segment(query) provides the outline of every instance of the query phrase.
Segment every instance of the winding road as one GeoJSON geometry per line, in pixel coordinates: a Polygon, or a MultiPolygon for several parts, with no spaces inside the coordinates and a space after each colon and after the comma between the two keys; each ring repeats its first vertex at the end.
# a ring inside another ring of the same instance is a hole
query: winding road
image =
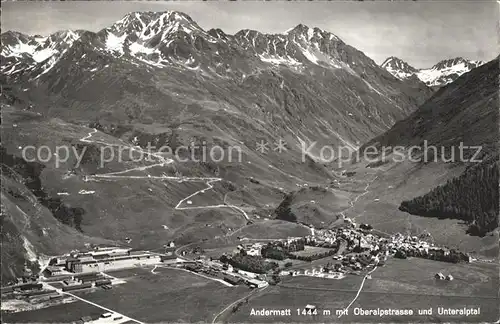
{"type": "MultiPolygon", "coordinates": [[[[212,183],[218,182],[223,180],[222,178],[212,177],[180,177],[161,175],[163,176],[155,176],[147,175],[143,176],[129,175],[123,175],[133,171],[144,171],[151,168],[165,166],[174,162],[171,158],[166,158],[159,153],[148,152],[139,147],[135,147],[125,144],[127,149],[138,152],[149,157],[157,159],[158,163],[156,163],[146,166],[137,167],[125,170],[101,174],[90,175],[85,177],[86,181],[87,181],[99,178],[116,179],[153,179],[178,181],[179,183],[186,182],[205,182],[207,187],[199,190],[188,196],[180,200],[174,208],[177,210],[190,210],[212,208],[230,208],[242,214],[246,220],[250,220],[248,214],[240,207],[223,202],[222,204],[197,206],[182,206],[186,201],[197,195],[213,189],[212,183]]],[[[95,143],[110,146],[121,146],[118,144],[112,144],[96,140],[91,140],[92,136],[99,131],[95,128],[84,137],[79,140],[86,143],[95,143]]]]}
{"type": "Polygon", "coordinates": [[[352,200],[349,203],[350,206],[339,213],[343,216],[346,217],[345,213],[354,207],[354,205],[359,199],[360,198],[370,192],[368,189],[373,182],[378,178],[378,175],[376,176],[368,182],[367,183],[365,187],[363,192],[358,195],[352,200]]]}

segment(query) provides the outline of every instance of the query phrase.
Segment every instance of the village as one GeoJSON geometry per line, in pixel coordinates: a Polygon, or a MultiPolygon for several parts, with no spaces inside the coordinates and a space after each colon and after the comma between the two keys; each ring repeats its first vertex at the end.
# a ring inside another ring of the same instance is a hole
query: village
{"type": "MultiPolygon", "coordinates": [[[[115,271],[137,267],[146,268],[166,267],[186,271],[229,286],[245,285],[253,289],[279,284],[284,277],[303,276],[340,280],[348,275],[362,275],[377,267],[384,266],[388,258],[405,259],[409,257],[415,257],[454,263],[471,261],[470,256],[461,252],[437,246],[430,242],[430,235],[411,236],[399,234],[389,235],[377,232],[370,225],[364,224],[357,225],[347,218],[342,226],[331,229],[312,229],[309,236],[248,242],[245,238],[239,238],[240,242],[231,252],[225,252],[217,257],[207,256],[200,246],[189,248],[176,248],[174,241],[164,245],[160,252],[140,251],[125,247],[93,246],[81,251],[73,251],[67,255],[51,258],[48,264],[38,276],[34,275],[18,279],[18,284],[2,287],[2,300],[17,300],[18,309],[31,309],[65,302],[73,296],[72,291],[95,289],[111,290],[114,285],[126,284],[126,281],[111,275],[115,271]]],[[[103,318],[111,317],[119,323],[127,321],[117,314],[102,313],[103,318]]],[[[438,280],[453,280],[452,274],[430,274],[438,280]]],[[[98,318],[81,318],[80,322],[96,322],[98,318]]]]}
{"type": "MultiPolygon", "coordinates": [[[[241,243],[230,253],[224,253],[216,260],[212,257],[208,258],[198,246],[194,248],[187,254],[196,260],[196,265],[188,266],[191,271],[201,272],[220,277],[232,284],[250,283],[249,279],[255,280],[250,287],[257,287],[276,284],[285,276],[307,276],[341,280],[348,274],[361,275],[377,266],[384,266],[389,257],[404,259],[411,257],[415,257],[451,263],[471,262],[471,257],[467,254],[455,250],[437,246],[433,242],[429,234],[425,232],[418,236],[411,236],[398,233],[390,235],[374,230],[371,225],[365,224],[358,225],[346,217],[342,226],[332,229],[317,229],[311,228],[311,234],[304,237],[294,237],[263,242],[246,242],[246,238],[240,238],[241,243]],[[256,281],[261,280],[260,286],[256,281]]],[[[429,274],[440,280],[453,280],[453,275],[429,274]]]]}

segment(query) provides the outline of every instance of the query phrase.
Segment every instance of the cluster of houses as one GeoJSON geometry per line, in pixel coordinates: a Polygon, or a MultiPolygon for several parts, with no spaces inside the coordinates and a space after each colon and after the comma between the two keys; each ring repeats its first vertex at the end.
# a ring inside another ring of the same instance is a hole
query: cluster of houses
{"type": "Polygon", "coordinates": [[[251,288],[261,288],[266,286],[269,284],[262,275],[257,274],[237,269],[229,264],[214,260],[208,260],[204,258],[201,258],[193,262],[183,262],[179,264],[188,271],[205,274],[215,278],[219,278],[232,285],[246,284],[251,288]]]}
{"type": "Polygon", "coordinates": [[[258,243],[247,243],[241,244],[237,246],[237,251],[234,251],[238,253],[244,250],[247,255],[257,256],[261,256],[261,250],[264,244],[256,242],[258,243]]]}
{"type": "Polygon", "coordinates": [[[25,278],[23,283],[2,288],[2,293],[15,293],[22,292],[30,298],[40,300],[57,298],[58,294],[55,290],[49,291],[42,289],[42,284],[38,281],[42,279],[48,282],[60,282],[62,291],[70,291],[74,290],[98,287],[105,289],[111,289],[113,284],[119,283],[120,280],[112,280],[101,273],[107,271],[118,270],[140,266],[154,265],[162,263],[173,263],[177,262],[174,245],[165,246],[165,252],[161,254],[142,251],[133,251],[129,248],[111,247],[93,247],[83,251],[74,251],[68,255],[51,259],[48,266],[43,271],[43,277],[33,279],[29,281],[25,278]]]}
{"type": "Polygon", "coordinates": [[[106,277],[100,273],[87,273],[85,274],[81,274],[72,276],[63,280],[62,279],[63,284],[62,289],[64,291],[68,291],[89,288],[97,287],[101,287],[106,290],[111,289],[112,280],[106,277]]]}
{"type": "Polygon", "coordinates": [[[64,297],[55,290],[51,289],[45,289],[41,283],[25,283],[27,284],[22,284],[11,286],[1,288],[1,292],[2,296],[11,296],[17,299],[23,299],[31,303],[38,302],[51,301],[59,299],[64,297]]]}
{"type": "Polygon", "coordinates": [[[159,263],[161,259],[159,255],[141,251],[132,251],[132,249],[128,248],[105,247],[101,248],[98,247],[91,251],[79,252],[71,254],[69,258],[66,259],[65,266],[66,270],[75,273],[98,272],[116,270],[138,266],[151,265],[159,263]]]}
{"type": "MultiPolygon", "coordinates": [[[[355,223],[351,222],[346,222],[351,225],[333,229],[326,229],[320,230],[316,229],[315,234],[305,237],[307,245],[321,246],[328,247],[334,246],[340,250],[336,251],[338,255],[344,255],[350,253],[357,253],[368,252],[372,255],[380,259],[389,255],[404,258],[408,256],[425,258],[448,262],[471,262],[471,257],[467,254],[435,245],[426,241],[424,235],[419,237],[415,236],[404,235],[397,233],[389,237],[382,237],[373,233],[370,225],[361,225],[357,228],[355,223]]],[[[346,217],[345,221],[349,220],[346,217]]]]}
{"type": "MultiPolygon", "coordinates": [[[[257,243],[241,243],[233,253],[240,253],[244,251],[247,255],[264,257],[279,260],[284,260],[307,246],[318,247],[330,249],[328,253],[321,249],[314,258],[331,258],[335,261],[326,265],[312,268],[292,269],[282,268],[278,275],[283,276],[310,276],[334,279],[341,279],[348,273],[359,274],[365,270],[372,269],[376,266],[383,266],[390,255],[398,258],[419,257],[448,262],[470,262],[470,257],[464,253],[436,246],[428,241],[430,235],[411,236],[398,233],[392,236],[377,232],[368,224],[357,224],[347,217],[338,218],[338,227],[327,229],[311,229],[311,234],[304,237],[292,237],[285,239],[280,239],[267,244],[257,243]],[[268,246],[275,246],[275,250],[268,246]],[[273,253],[277,251],[285,253],[273,253]]],[[[223,274],[223,279],[232,284],[249,283],[248,279],[262,280],[261,286],[265,283],[265,278],[254,278],[242,276],[243,271],[235,269],[229,265],[211,266],[212,275],[218,275],[223,274]]],[[[436,279],[453,281],[453,276],[438,273],[436,279]]]]}
{"type": "Polygon", "coordinates": [[[63,257],[51,259],[49,265],[45,270],[45,274],[50,277],[67,275],[77,273],[86,273],[101,272],[125,269],[140,266],[154,265],[176,259],[173,246],[165,246],[165,254],[154,253],[143,251],[134,251],[130,248],[112,247],[94,247],[84,251],[74,251],[68,255],[63,257]]]}
{"type": "Polygon", "coordinates": [[[417,257],[430,259],[447,262],[471,262],[472,260],[471,256],[465,253],[458,251],[436,246],[432,243],[429,243],[416,236],[405,236],[399,233],[393,235],[387,245],[389,251],[397,257],[401,258],[405,258],[409,256],[413,257],[417,257]]]}
{"type": "MultiPolygon", "coordinates": [[[[304,238],[306,245],[324,247],[338,248],[339,239],[347,243],[345,247],[348,252],[356,248],[360,248],[364,250],[370,250],[377,249],[380,238],[377,236],[369,233],[369,230],[362,226],[356,229],[356,224],[348,218],[344,218],[344,226],[338,227],[334,229],[315,229],[314,233],[304,238]]],[[[341,251],[341,254],[345,251],[341,251]]]]}
{"type": "Polygon", "coordinates": [[[284,270],[280,272],[279,276],[306,276],[323,278],[332,279],[341,279],[345,277],[345,273],[343,271],[342,267],[339,263],[338,266],[333,268],[321,267],[314,268],[310,269],[306,269],[290,270],[291,271],[284,270]]]}
{"type": "MultiPolygon", "coordinates": [[[[336,249],[336,253],[332,258],[338,262],[332,266],[309,269],[293,270],[283,269],[279,274],[285,276],[290,275],[294,276],[303,275],[339,279],[346,273],[357,273],[362,270],[384,265],[389,255],[404,258],[411,256],[449,262],[471,262],[470,256],[464,253],[436,246],[432,243],[427,242],[424,234],[418,237],[398,234],[383,237],[374,233],[370,225],[362,224],[358,226],[347,218],[343,219],[344,226],[340,226],[334,229],[315,229],[311,235],[299,238],[289,238],[279,244],[284,247],[297,246],[297,242],[301,242],[305,245],[336,249]]],[[[436,278],[441,278],[445,280],[453,280],[452,275],[447,276],[436,274],[436,278]]]]}

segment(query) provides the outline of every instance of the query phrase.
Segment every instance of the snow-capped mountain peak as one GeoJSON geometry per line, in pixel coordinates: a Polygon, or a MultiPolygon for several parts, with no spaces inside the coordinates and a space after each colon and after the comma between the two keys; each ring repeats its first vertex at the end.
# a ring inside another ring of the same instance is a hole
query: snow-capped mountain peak
{"type": "Polygon", "coordinates": [[[300,24],[282,33],[286,35],[298,36],[308,41],[312,41],[314,39],[320,39],[324,38],[330,41],[333,40],[341,40],[337,36],[329,32],[327,32],[317,27],[309,27],[303,24],[300,24]]]}
{"type": "Polygon", "coordinates": [[[126,15],[110,27],[105,29],[106,32],[111,33],[119,37],[126,33],[128,38],[134,38],[133,35],[143,40],[149,39],[161,33],[165,34],[172,33],[179,31],[183,31],[189,34],[190,33],[196,30],[201,32],[205,32],[186,14],[175,11],[167,11],[163,12],[133,12],[126,15]]]}
{"type": "Polygon", "coordinates": [[[442,86],[452,82],[458,78],[461,75],[485,63],[484,62],[465,59],[460,57],[442,60],[430,68],[424,69],[416,69],[401,59],[392,56],[385,60],[380,66],[384,68],[394,76],[400,79],[407,79],[413,76],[415,76],[429,86],[442,86]]]}
{"type": "Polygon", "coordinates": [[[283,34],[267,34],[252,30],[242,30],[234,35],[229,35],[218,29],[204,30],[186,14],[174,11],[163,12],[131,12],[109,26],[96,33],[88,31],[67,31],[59,32],[46,36],[29,36],[16,33],[2,33],[2,40],[7,40],[1,50],[4,61],[1,72],[13,78],[20,77],[33,80],[53,69],[60,61],[62,65],[74,64],[93,72],[99,71],[112,62],[119,64],[152,68],[167,68],[171,66],[200,72],[205,75],[217,77],[233,74],[243,76],[270,66],[286,66],[299,73],[303,73],[308,68],[322,67],[332,70],[342,70],[359,77],[365,73],[366,68],[375,66],[374,62],[362,53],[346,44],[337,36],[320,28],[300,24],[283,34]],[[89,64],[90,58],[96,59],[97,64],[89,64]]]}
{"type": "Polygon", "coordinates": [[[441,61],[436,64],[431,69],[440,70],[454,68],[458,68],[459,65],[463,68],[469,68],[469,70],[485,63],[481,61],[478,61],[468,60],[461,57],[456,57],[458,58],[446,59],[441,61]]]}
{"type": "Polygon", "coordinates": [[[39,36],[29,36],[16,32],[7,32],[2,35],[2,48],[1,52],[2,60],[2,64],[1,71],[7,74],[13,74],[17,72],[29,70],[39,69],[45,73],[51,68],[62,54],[73,45],[73,44],[80,36],[78,31],[67,30],[54,33],[47,37],[39,36]]]}
{"type": "Polygon", "coordinates": [[[174,41],[182,37],[182,35],[189,35],[193,34],[200,35],[209,40],[215,43],[216,39],[208,34],[200,27],[187,15],[183,13],[175,11],[167,11],[165,12],[133,12],[128,14],[108,28],[104,29],[98,33],[104,40],[107,50],[116,55],[120,56],[127,52],[133,55],[137,53],[148,54],[159,53],[159,47],[169,46],[174,41]]]}
{"type": "Polygon", "coordinates": [[[408,71],[417,71],[417,69],[416,69],[402,59],[392,56],[388,58],[381,64],[382,67],[387,68],[395,68],[402,69],[408,71]]]}
{"type": "Polygon", "coordinates": [[[381,67],[384,68],[393,75],[400,79],[405,79],[410,77],[415,74],[418,70],[413,67],[406,62],[396,57],[391,56],[382,63],[381,67]]]}

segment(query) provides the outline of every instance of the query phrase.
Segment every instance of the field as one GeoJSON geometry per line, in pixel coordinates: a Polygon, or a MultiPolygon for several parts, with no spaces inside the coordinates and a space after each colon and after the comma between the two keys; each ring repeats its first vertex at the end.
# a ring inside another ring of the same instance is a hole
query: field
{"type": "Polygon", "coordinates": [[[329,309],[334,315],[336,309],[341,309],[350,300],[354,298],[356,292],[320,291],[312,290],[290,289],[282,288],[277,286],[266,289],[262,294],[254,299],[250,299],[249,303],[241,306],[239,310],[229,315],[228,322],[246,323],[250,322],[255,323],[294,322],[331,322],[335,320],[335,317],[331,315],[319,315],[314,317],[310,316],[297,314],[297,309],[303,310],[307,304],[313,304],[319,309],[329,309]],[[283,310],[290,309],[290,316],[250,316],[252,309],[261,310],[263,309],[283,310]]]}
{"type": "Polygon", "coordinates": [[[287,259],[281,260],[267,259],[267,260],[275,262],[281,267],[285,267],[285,264],[291,263],[292,265],[291,267],[285,268],[285,270],[290,269],[296,269],[297,267],[301,267],[301,266],[305,268],[309,268],[310,264],[309,262],[299,260],[295,259],[287,259]]]}
{"type": "Polygon", "coordinates": [[[304,250],[295,252],[293,252],[294,255],[299,256],[304,256],[302,257],[311,256],[317,254],[324,253],[329,251],[332,249],[320,247],[305,246],[304,250]]]}
{"type": "Polygon", "coordinates": [[[394,259],[389,259],[385,266],[377,269],[372,275],[373,279],[369,280],[365,283],[364,290],[371,291],[410,293],[432,295],[461,296],[497,296],[498,293],[499,281],[498,265],[473,263],[469,264],[456,264],[429,260],[417,258],[411,258],[406,260],[394,259]],[[433,278],[437,272],[441,272],[445,275],[451,274],[455,279],[451,282],[447,281],[438,281],[433,278]]]}
{"type": "Polygon", "coordinates": [[[2,313],[2,323],[68,323],[79,320],[82,316],[100,316],[104,311],[99,308],[86,303],[82,301],[75,301],[77,302],[62,304],[37,310],[27,312],[9,313],[2,313]]]}
{"type": "Polygon", "coordinates": [[[471,322],[475,323],[480,322],[493,323],[499,319],[498,305],[499,299],[484,299],[448,296],[444,297],[413,294],[405,295],[388,293],[384,294],[361,293],[359,297],[351,307],[348,315],[340,319],[345,322],[359,321],[368,322],[387,322],[391,323],[398,322],[422,322],[426,323],[433,322],[450,322],[454,323],[463,322],[471,322]],[[414,309],[414,316],[362,316],[353,314],[355,307],[360,307],[364,309],[414,309]],[[437,315],[437,307],[451,308],[476,307],[480,307],[480,315],[467,317],[463,316],[437,315]],[[418,315],[418,309],[428,309],[432,308],[432,315],[418,315]]]}
{"type": "Polygon", "coordinates": [[[214,259],[218,259],[224,254],[232,254],[236,249],[236,245],[234,245],[227,247],[223,247],[215,249],[205,249],[203,254],[207,256],[207,257],[211,257],[214,259]]]}
{"type": "Polygon", "coordinates": [[[352,275],[347,275],[344,279],[338,280],[305,276],[289,277],[285,277],[280,285],[286,288],[298,288],[302,289],[319,290],[352,291],[356,292],[359,287],[364,276],[352,275]]]}
{"type": "Polygon", "coordinates": [[[276,321],[289,322],[438,322],[495,322],[500,317],[498,306],[500,302],[498,295],[499,280],[498,265],[473,263],[469,264],[454,264],[414,258],[404,260],[389,259],[385,266],[377,268],[364,283],[358,298],[354,300],[363,280],[363,276],[349,275],[341,280],[336,280],[308,277],[285,277],[279,285],[268,289],[251,300],[228,318],[233,322],[263,322],[268,323],[276,321]],[[353,314],[355,308],[372,309],[412,309],[415,313],[411,316],[365,316],[353,314]],[[438,307],[459,309],[464,308],[480,307],[480,315],[466,317],[437,315],[438,307]],[[252,309],[291,309],[291,315],[284,317],[263,317],[249,316],[252,309]],[[317,306],[318,314],[314,317],[297,314],[297,308],[303,308],[307,303],[317,306]],[[439,281],[433,278],[436,272],[454,275],[454,281],[439,281]],[[346,315],[339,317],[336,311],[346,307],[353,302],[346,315]],[[432,308],[432,315],[418,315],[417,310],[432,308]]]}
{"type": "Polygon", "coordinates": [[[247,286],[229,287],[225,286],[220,283],[197,276],[190,273],[172,269],[160,268],[155,269],[155,274],[151,273],[151,269],[138,269],[109,273],[114,276],[126,279],[128,283],[114,286],[112,290],[106,291],[102,290],[75,293],[81,297],[140,321],[149,322],[196,322],[211,319],[226,306],[249,293],[247,286]]]}

